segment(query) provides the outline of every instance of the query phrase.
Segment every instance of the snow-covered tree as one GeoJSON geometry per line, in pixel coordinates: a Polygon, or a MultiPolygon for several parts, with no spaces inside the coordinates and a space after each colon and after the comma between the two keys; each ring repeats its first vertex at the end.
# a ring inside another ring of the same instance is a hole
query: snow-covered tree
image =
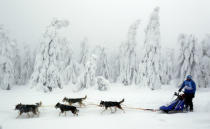
{"type": "Polygon", "coordinates": [[[76,84],[78,80],[80,68],[78,63],[73,59],[72,59],[66,67],[67,68],[63,69],[62,76],[63,74],[63,80],[65,84],[69,83],[76,84]]]}
{"type": "Polygon", "coordinates": [[[96,67],[97,69],[96,60],[97,60],[95,55],[91,55],[87,60],[87,62],[86,62],[84,70],[80,76],[78,80],[77,86],[79,90],[81,89],[88,88],[94,86],[95,86],[96,82],[96,67]]]}
{"type": "Polygon", "coordinates": [[[192,75],[193,78],[196,82],[197,80],[198,72],[200,71],[198,66],[199,62],[198,57],[198,50],[196,48],[197,42],[197,38],[194,37],[196,36],[190,35],[181,34],[178,39],[178,42],[180,47],[179,54],[177,61],[176,60],[177,64],[176,70],[177,72],[177,77],[179,84],[185,79],[187,75],[192,75]]]}
{"type": "Polygon", "coordinates": [[[198,85],[199,87],[203,87],[205,88],[210,87],[210,35],[206,35],[205,39],[201,42],[201,49],[199,59],[199,66],[200,70],[198,78],[199,82],[198,80],[198,85]]]}
{"type": "Polygon", "coordinates": [[[71,47],[69,42],[65,39],[62,39],[60,42],[60,51],[59,49],[60,53],[59,60],[61,68],[62,79],[65,84],[70,83],[76,84],[77,80],[79,73],[78,74],[79,70],[79,65],[73,57],[73,51],[71,47]]]}
{"type": "Polygon", "coordinates": [[[79,63],[82,65],[83,65],[84,68],[87,61],[89,54],[89,48],[87,42],[88,44],[88,42],[87,38],[84,38],[80,45],[81,48],[80,55],[79,63]]]}
{"type": "Polygon", "coordinates": [[[62,88],[61,80],[61,76],[60,71],[61,69],[59,57],[60,53],[59,49],[60,47],[60,40],[63,38],[59,35],[59,31],[63,28],[66,28],[68,25],[68,21],[62,20],[54,19],[49,26],[48,26],[46,31],[43,36],[43,41],[42,41],[40,49],[36,57],[35,65],[33,74],[32,75],[31,79],[34,85],[36,85],[40,88],[44,90],[45,92],[52,91],[53,88],[62,88]]]}
{"type": "Polygon", "coordinates": [[[164,84],[169,84],[170,82],[174,77],[174,70],[175,64],[174,60],[175,60],[174,54],[174,50],[172,49],[165,49],[164,53],[162,54],[160,55],[162,55],[161,62],[161,83],[164,84]]]}
{"type": "Polygon", "coordinates": [[[98,58],[97,56],[97,63],[96,76],[101,76],[108,80],[110,79],[110,71],[109,66],[108,59],[107,55],[106,50],[104,47],[100,46],[98,46],[97,49],[98,53],[97,51],[98,58]]]}
{"type": "Polygon", "coordinates": [[[34,68],[33,70],[34,66],[34,58],[31,52],[31,48],[27,45],[25,45],[22,51],[23,51],[21,67],[21,74],[20,78],[21,76],[21,82],[19,83],[24,84],[26,84],[29,80],[31,76],[31,73],[32,75],[34,68]]]}
{"type": "Polygon", "coordinates": [[[143,53],[143,57],[139,66],[140,82],[141,86],[147,86],[151,88],[153,90],[161,87],[161,70],[160,72],[161,64],[161,57],[160,53],[161,49],[160,42],[160,32],[159,13],[159,7],[156,7],[152,13],[150,18],[149,23],[145,31],[145,37],[143,53]]]}
{"type": "Polygon", "coordinates": [[[12,86],[16,82],[15,79],[15,63],[14,61],[16,53],[15,52],[17,51],[14,51],[14,44],[6,34],[5,30],[0,25],[0,86],[1,88],[6,90],[10,90],[12,86]]]}
{"type": "Polygon", "coordinates": [[[127,40],[126,42],[121,44],[120,49],[120,68],[120,75],[118,79],[118,81],[122,82],[125,85],[130,85],[134,83],[136,84],[138,79],[138,65],[136,50],[137,43],[136,40],[136,36],[137,32],[140,22],[140,20],[137,20],[131,25],[128,31],[128,35],[127,40]]]}
{"type": "Polygon", "coordinates": [[[108,57],[108,61],[110,65],[109,70],[110,68],[109,72],[110,70],[110,76],[109,81],[112,82],[117,82],[117,80],[120,74],[120,56],[119,52],[116,51],[118,50],[113,50],[115,51],[110,52],[108,57]]]}
{"type": "Polygon", "coordinates": [[[12,42],[14,42],[12,44],[13,48],[14,60],[13,58],[14,66],[14,72],[15,84],[19,85],[20,83],[21,85],[21,58],[20,51],[18,47],[17,43],[14,39],[12,42]]]}

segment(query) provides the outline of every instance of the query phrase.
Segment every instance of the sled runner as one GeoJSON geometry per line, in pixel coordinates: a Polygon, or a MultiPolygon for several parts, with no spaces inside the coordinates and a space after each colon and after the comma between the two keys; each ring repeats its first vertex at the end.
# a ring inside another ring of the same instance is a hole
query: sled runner
{"type": "Polygon", "coordinates": [[[180,94],[176,92],[173,94],[178,97],[168,105],[166,106],[162,106],[158,109],[161,109],[159,110],[165,112],[166,113],[179,112],[183,112],[184,111],[185,103],[184,98],[184,94],[180,94]]]}

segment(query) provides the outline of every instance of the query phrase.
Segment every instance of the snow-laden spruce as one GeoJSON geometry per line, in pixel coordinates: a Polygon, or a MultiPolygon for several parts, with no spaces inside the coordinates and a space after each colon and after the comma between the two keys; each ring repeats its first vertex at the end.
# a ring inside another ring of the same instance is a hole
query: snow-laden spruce
{"type": "Polygon", "coordinates": [[[210,35],[206,35],[205,39],[201,42],[201,49],[199,58],[200,60],[199,64],[200,72],[199,76],[198,77],[199,81],[199,85],[200,87],[204,87],[205,88],[210,87],[210,35]]]}
{"type": "Polygon", "coordinates": [[[106,49],[102,46],[98,46],[96,49],[97,53],[96,54],[98,55],[97,59],[97,63],[96,76],[101,76],[105,78],[107,80],[111,79],[110,78],[110,70],[109,66],[110,68],[108,61],[107,52],[106,54],[106,49]]]}
{"type": "Polygon", "coordinates": [[[117,82],[118,78],[120,74],[120,66],[119,68],[120,64],[120,59],[121,57],[119,53],[121,52],[114,51],[110,54],[109,59],[109,61],[108,59],[110,66],[110,76],[109,81],[112,82],[117,82]]]}
{"type": "Polygon", "coordinates": [[[16,85],[20,85],[22,81],[21,74],[22,68],[21,67],[21,63],[22,63],[20,55],[20,51],[17,45],[16,41],[12,41],[14,42],[13,45],[13,53],[15,56],[13,60],[14,64],[14,73],[15,83],[16,85]]]}
{"type": "Polygon", "coordinates": [[[89,49],[88,42],[87,38],[84,38],[80,45],[81,50],[80,53],[79,57],[80,55],[79,62],[82,66],[83,67],[85,67],[85,65],[87,61],[89,54],[89,49]]]}
{"type": "Polygon", "coordinates": [[[61,74],[61,78],[63,83],[66,84],[71,83],[75,84],[77,81],[77,80],[79,73],[78,74],[79,70],[79,65],[74,58],[73,51],[70,45],[71,45],[67,39],[63,38],[64,39],[60,39],[58,47],[60,48],[57,48],[59,52],[58,57],[57,57],[59,61],[59,63],[61,74]]]}
{"type": "Polygon", "coordinates": [[[34,64],[34,58],[31,52],[31,50],[29,46],[24,46],[23,53],[24,56],[22,56],[21,67],[21,74],[20,79],[21,77],[20,81],[21,79],[20,83],[24,85],[25,84],[28,82],[31,76],[31,73],[32,75],[34,68],[33,70],[34,66],[33,68],[34,64]]]}
{"type": "Polygon", "coordinates": [[[60,44],[63,40],[63,36],[62,38],[59,34],[59,31],[68,26],[68,21],[62,20],[54,19],[49,26],[48,26],[46,31],[43,36],[43,42],[42,40],[40,49],[37,54],[35,64],[34,71],[31,78],[33,87],[34,86],[38,86],[36,87],[40,88],[46,92],[51,91],[52,91],[53,88],[62,88],[61,75],[60,73],[63,65],[60,61],[58,57],[61,55],[60,44]]]}
{"type": "Polygon", "coordinates": [[[174,69],[175,63],[174,50],[172,49],[164,49],[163,53],[160,55],[162,56],[161,61],[161,84],[167,84],[167,86],[170,82],[170,81],[174,79],[174,71],[175,67],[174,69]]]}
{"type": "Polygon", "coordinates": [[[136,48],[137,44],[136,39],[137,32],[140,22],[140,20],[137,20],[131,25],[128,31],[128,35],[127,40],[126,42],[121,44],[120,49],[119,58],[120,56],[120,64],[119,62],[120,72],[119,70],[120,74],[118,80],[120,82],[124,84],[125,85],[137,84],[138,82],[138,66],[137,55],[136,48]]]}
{"type": "Polygon", "coordinates": [[[91,52],[88,50],[87,41],[84,40],[82,43],[82,47],[83,46],[80,53],[80,65],[79,70],[78,70],[80,75],[78,78],[78,82],[76,85],[76,89],[77,91],[86,88],[94,87],[99,90],[104,91],[108,89],[109,82],[108,80],[110,76],[109,71],[109,66],[107,58],[107,55],[104,47],[98,46],[91,52]],[[97,55],[99,56],[96,56],[97,55]]]}
{"type": "Polygon", "coordinates": [[[5,90],[10,90],[12,85],[14,85],[16,81],[15,78],[15,53],[16,51],[14,49],[16,46],[15,42],[11,41],[9,37],[6,34],[5,30],[0,25],[0,88],[4,89],[5,90]]]}
{"type": "MultiPolygon", "coordinates": [[[[192,75],[195,81],[197,82],[198,80],[198,76],[200,71],[199,66],[199,61],[198,50],[196,46],[197,44],[197,39],[196,37],[192,35],[180,34],[179,38],[178,39],[178,43],[180,48],[179,51],[179,55],[177,60],[176,73],[177,71],[176,75],[178,80],[178,83],[181,84],[186,77],[188,75],[192,75]]],[[[199,83],[198,84],[199,86],[199,83]]]]}
{"type": "Polygon", "coordinates": [[[87,61],[83,70],[82,71],[82,72],[79,77],[77,85],[77,90],[82,90],[80,89],[88,88],[94,86],[95,86],[96,82],[96,67],[97,69],[96,60],[97,60],[95,55],[92,54],[92,55],[88,57],[87,61]]]}
{"type": "Polygon", "coordinates": [[[139,67],[140,85],[143,86],[147,86],[152,89],[156,89],[161,87],[161,55],[160,50],[161,52],[160,39],[160,32],[159,13],[159,7],[156,7],[152,13],[150,18],[149,23],[145,31],[145,38],[143,52],[143,58],[140,63],[139,67]]]}

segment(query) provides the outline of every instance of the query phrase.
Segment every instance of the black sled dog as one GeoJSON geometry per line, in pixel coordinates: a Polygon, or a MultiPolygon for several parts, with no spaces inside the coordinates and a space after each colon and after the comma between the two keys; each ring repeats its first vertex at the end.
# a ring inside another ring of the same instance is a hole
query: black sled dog
{"type": "Polygon", "coordinates": [[[33,105],[32,103],[31,105],[25,104],[21,104],[21,103],[16,105],[15,108],[15,110],[19,110],[19,116],[18,114],[17,118],[20,116],[24,113],[26,113],[29,118],[30,116],[30,114],[28,113],[32,112],[34,116],[35,115],[38,115],[38,117],[40,113],[38,109],[42,104],[42,102],[40,102],[33,105]]]}
{"type": "Polygon", "coordinates": [[[125,113],[124,109],[121,107],[121,105],[124,101],[124,100],[123,98],[120,102],[112,101],[101,101],[99,105],[100,107],[104,107],[105,108],[104,111],[100,112],[102,113],[109,108],[110,108],[111,112],[112,113],[113,113],[112,108],[113,106],[115,109],[115,113],[118,107],[118,109],[120,109],[125,113]]]}

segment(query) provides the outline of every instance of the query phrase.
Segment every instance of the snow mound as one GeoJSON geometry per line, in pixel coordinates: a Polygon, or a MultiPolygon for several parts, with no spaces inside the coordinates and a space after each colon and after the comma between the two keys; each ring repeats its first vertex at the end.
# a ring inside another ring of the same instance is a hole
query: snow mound
{"type": "Polygon", "coordinates": [[[109,81],[104,78],[105,77],[100,76],[98,77],[97,78],[97,89],[101,91],[106,91],[107,90],[109,85],[109,81]]]}

